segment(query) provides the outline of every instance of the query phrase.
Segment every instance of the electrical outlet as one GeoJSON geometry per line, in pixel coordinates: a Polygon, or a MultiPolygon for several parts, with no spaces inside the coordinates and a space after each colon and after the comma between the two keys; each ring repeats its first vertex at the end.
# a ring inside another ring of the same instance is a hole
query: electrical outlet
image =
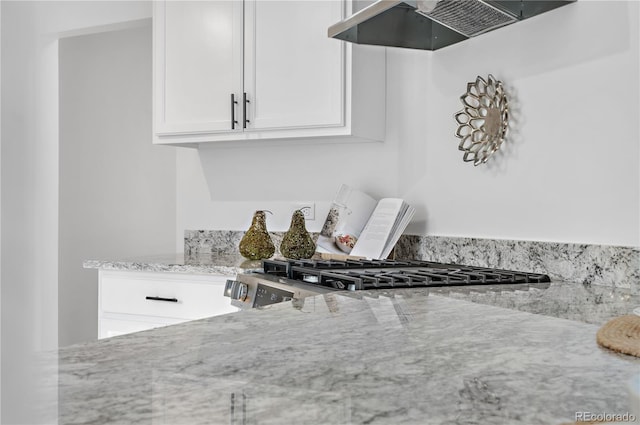
{"type": "Polygon", "coordinates": [[[304,213],[305,220],[310,221],[316,220],[315,219],[315,203],[313,202],[298,202],[293,206],[293,210],[300,210],[304,213]]]}

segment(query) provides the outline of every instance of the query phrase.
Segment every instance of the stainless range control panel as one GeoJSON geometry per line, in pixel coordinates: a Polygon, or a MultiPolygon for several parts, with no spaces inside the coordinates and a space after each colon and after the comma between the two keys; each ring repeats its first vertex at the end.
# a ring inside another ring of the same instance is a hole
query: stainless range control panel
{"type": "Polygon", "coordinates": [[[224,295],[231,298],[231,304],[242,309],[246,309],[265,306],[278,303],[307,297],[325,293],[332,292],[332,290],[287,279],[270,275],[255,273],[250,274],[238,274],[235,279],[227,280],[224,291],[224,295]]]}
{"type": "Polygon", "coordinates": [[[284,290],[270,286],[265,285],[258,283],[257,289],[254,302],[253,307],[259,307],[277,303],[292,300],[294,295],[294,292],[284,290]]]}

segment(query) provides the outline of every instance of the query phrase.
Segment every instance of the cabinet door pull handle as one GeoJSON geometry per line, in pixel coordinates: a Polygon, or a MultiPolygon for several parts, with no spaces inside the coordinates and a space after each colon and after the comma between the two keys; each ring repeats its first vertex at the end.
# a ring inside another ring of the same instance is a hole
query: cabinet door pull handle
{"type": "Polygon", "coordinates": [[[231,97],[231,129],[235,129],[235,125],[239,123],[236,119],[235,114],[235,106],[238,102],[235,100],[235,96],[232,92],[231,97]]]}
{"type": "Polygon", "coordinates": [[[243,93],[243,117],[244,119],[243,128],[247,128],[247,124],[251,122],[249,121],[251,120],[247,119],[247,104],[251,102],[247,99],[247,94],[245,93],[247,92],[243,93]]]}
{"type": "Polygon", "coordinates": [[[177,303],[179,299],[175,298],[169,298],[150,296],[146,296],[145,300],[160,301],[173,302],[177,303]]]}

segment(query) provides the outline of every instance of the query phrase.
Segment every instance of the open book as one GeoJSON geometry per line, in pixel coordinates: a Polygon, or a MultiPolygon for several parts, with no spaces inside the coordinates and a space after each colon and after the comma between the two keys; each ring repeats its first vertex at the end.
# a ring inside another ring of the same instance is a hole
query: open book
{"type": "Polygon", "coordinates": [[[395,198],[385,198],[378,201],[364,193],[342,184],[331,206],[326,220],[318,238],[317,251],[322,253],[345,254],[373,259],[386,259],[390,253],[415,213],[415,209],[401,199],[395,198]],[[355,244],[348,243],[355,239],[355,244]]]}

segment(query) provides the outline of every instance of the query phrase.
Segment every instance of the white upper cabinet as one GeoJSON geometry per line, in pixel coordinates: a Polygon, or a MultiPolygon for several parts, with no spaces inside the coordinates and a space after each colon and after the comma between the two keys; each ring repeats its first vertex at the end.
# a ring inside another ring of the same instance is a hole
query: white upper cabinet
{"type": "Polygon", "coordinates": [[[356,137],[362,139],[383,140],[385,128],[385,52],[383,48],[368,46],[356,46],[327,37],[327,28],[351,12],[350,1],[302,1],[238,0],[234,1],[172,1],[154,2],[154,142],[161,144],[188,144],[238,140],[325,137],[356,137]]]}
{"type": "Polygon", "coordinates": [[[231,1],[169,1],[156,4],[154,17],[155,37],[155,133],[161,135],[230,131],[231,93],[242,94],[243,56],[243,6],[241,2],[231,1]]]}

